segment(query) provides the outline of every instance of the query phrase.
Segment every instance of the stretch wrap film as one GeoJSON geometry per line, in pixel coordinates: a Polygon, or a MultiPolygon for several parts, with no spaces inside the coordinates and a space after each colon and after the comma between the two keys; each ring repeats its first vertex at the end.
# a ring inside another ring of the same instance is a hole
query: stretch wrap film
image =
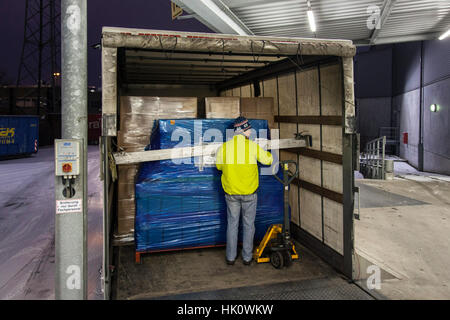
{"type": "MultiPolygon", "coordinates": [[[[221,182],[221,172],[216,169],[213,157],[200,157],[147,162],[141,165],[136,182],[136,205],[135,238],[136,250],[140,252],[156,250],[182,249],[225,244],[227,223],[226,204],[221,182]]],[[[156,120],[150,144],[147,148],[153,150],[198,145],[199,143],[220,142],[231,138],[233,119],[211,119],[201,120],[184,119],[180,120],[156,120]]],[[[255,225],[255,241],[261,240],[270,225],[283,223],[283,187],[269,172],[268,167],[264,170],[267,174],[261,174],[261,169],[266,166],[259,165],[260,174],[259,178],[258,201],[255,225]]],[[[250,120],[253,129],[252,138],[268,138],[267,133],[268,125],[266,120],[250,120]]],[[[242,240],[242,226],[238,237],[242,240]]],[[[274,162],[278,161],[274,153],[274,162]]]]}

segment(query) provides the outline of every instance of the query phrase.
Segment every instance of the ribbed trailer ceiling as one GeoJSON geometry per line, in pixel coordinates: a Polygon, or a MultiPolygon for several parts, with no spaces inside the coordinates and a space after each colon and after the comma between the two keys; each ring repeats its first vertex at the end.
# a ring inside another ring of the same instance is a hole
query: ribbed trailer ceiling
{"type": "Polygon", "coordinates": [[[271,55],[244,55],[225,53],[190,53],[168,52],[126,49],[124,59],[121,70],[125,83],[140,84],[162,83],[185,84],[208,84],[213,85],[223,81],[284,59],[284,57],[279,57],[271,55]]]}
{"type": "MultiPolygon", "coordinates": [[[[313,33],[310,29],[307,16],[307,1],[303,0],[210,0],[217,4],[229,7],[226,11],[231,13],[235,22],[251,31],[253,35],[264,36],[313,37],[332,39],[347,39],[352,40],[357,44],[379,44],[418,40],[435,39],[442,33],[450,28],[450,0],[444,0],[310,0],[317,26],[317,34],[313,33]],[[382,22],[381,29],[375,33],[366,26],[371,14],[367,8],[377,6],[380,10],[382,18],[384,9],[386,16],[382,22]]],[[[173,0],[190,14],[196,14],[189,7],[189,0],[173,0]]],[[[214,24],[205,17],[198,16],[198,19],[214,29],[214,24]]]]}

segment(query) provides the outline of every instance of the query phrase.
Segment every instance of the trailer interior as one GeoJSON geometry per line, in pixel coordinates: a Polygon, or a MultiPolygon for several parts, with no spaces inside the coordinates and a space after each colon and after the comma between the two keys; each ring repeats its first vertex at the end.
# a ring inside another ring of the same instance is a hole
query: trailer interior
{"type": "Polygon", "coordinates": [[[320,299],[371,299],[369,295],[351,282],[354,277],[353,258],[353,227],[355,147],[353,81],[353,57],[355,49],[350,40],[293,39],[143,30],[104,27],[102,43],[103,119],[102,152],[102,177],[104,184],[104,255],[103,278],[106,299],[320,299]],[[120,116],[120,100],[122,96],[198,97],[198,118],[205,118],[204,97],[224,96],[251,97],[272,97],[274,101],[274,120],[281,138],[293,138],[295,133],[306,132],[312,135],[312,147],[280,150],[280,159],[298,160],[300,172],[290,189],[291,229],[300,257],[290,268],[274,269],[269,263],[244,266],[238,258],[234,266],[226,265],[224,247],[153,253],[144,255],[141,264],[135,264],[135,249],[132,241],[118,242],[114,237],[117,220],[117,191],[116,170],[112,154],[118,152],[116,138],[120,116]]]}

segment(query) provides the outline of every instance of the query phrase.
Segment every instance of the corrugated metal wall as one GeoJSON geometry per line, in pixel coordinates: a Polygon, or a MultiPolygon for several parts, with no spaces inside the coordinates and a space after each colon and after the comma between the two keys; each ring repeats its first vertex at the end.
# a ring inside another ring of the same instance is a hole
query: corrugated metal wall
{"type": "MultiPolygon", "coordinates": [[[[375,49],[355,57],[355,75],[359,130],[361,134],[361,145],[364,146],[364,141],[377,134],[376,129],[389,123],[393,126],[399,126],[400,140],[402,133],[408,133],[408,144],[400,143],[400,156],[404,158],[414,167],[419,168],[420,109],[421,71],[421,41],[391,45],[381,50],[375,49]],[[393,83],[390,91],[386,83],[393,83]],[[386,66],[393,65],[392,71],[386,66]]],[[[423,42],[423,131],[424,157],[424,170],[439,173],[450,174],[450,127],[450,41],[433,40],[423,42]],[[430,112],[430,104],[438,104],[440,108],[439,112],[430,112]]]]}

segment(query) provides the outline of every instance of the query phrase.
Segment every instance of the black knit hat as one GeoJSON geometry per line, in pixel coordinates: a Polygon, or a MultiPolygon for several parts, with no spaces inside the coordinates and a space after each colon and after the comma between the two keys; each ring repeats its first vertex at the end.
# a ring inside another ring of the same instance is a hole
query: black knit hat
{"type": "Polygon", "coordinates": [[[234,120],[234,129],[236,133],[241,133],[251,129],[251,125],[247,118],[240,116],[234,120]]]}

